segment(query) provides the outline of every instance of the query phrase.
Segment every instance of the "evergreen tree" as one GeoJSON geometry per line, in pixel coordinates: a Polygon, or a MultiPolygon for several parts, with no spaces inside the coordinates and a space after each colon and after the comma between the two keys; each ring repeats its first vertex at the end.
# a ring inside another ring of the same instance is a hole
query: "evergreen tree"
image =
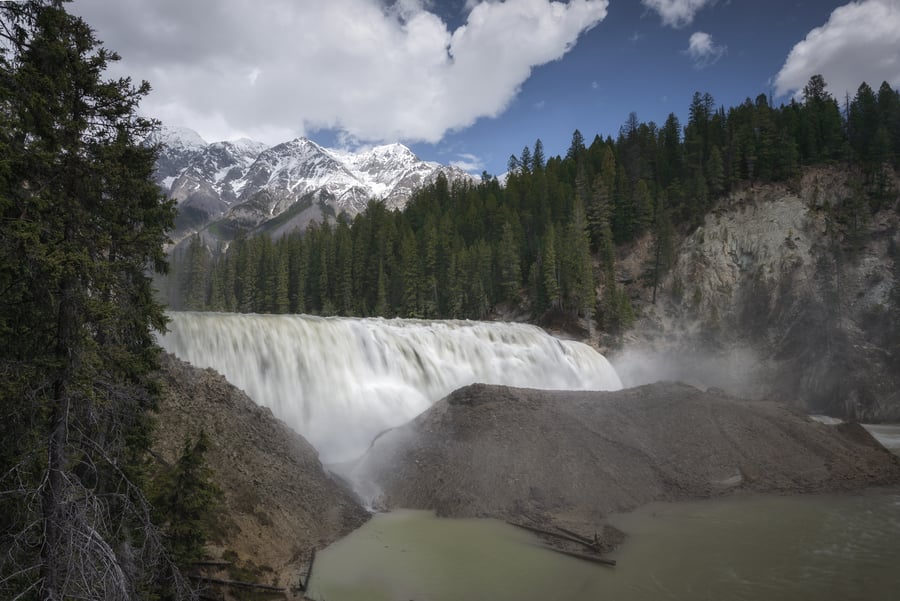
{"type": "Polygon", "coordinates": [[[540,275],[541,291],[539,312],[551,308],[561,308],[561,299],[559,279],[559,269],[555,227],[551,224],[547,229],[542,242],[541,269],[540,275]]]}
{"type": "MultiPolygon", "coordinates": [[[[150,374],[157,368],[158,352],[152,333],[166,324],[162,308],[154,302],[148,268],[163,271],[165,233],[174,223],[174,205],[163,200],[151,178],[158,149],[140,145],[154,125],[136,115],[137,104],[150,88],[145,84],[136,87],[127,79],[105,80],[104,70],[117,56],[101,47],[86,23],[63,10],[61,3],[34,1],[0,4],[0,332],[0,437],[4,442],[0,460],[0,597],[7,599],[136,599],[175,573],[162,561],[160,541],[141,490],[143,466],[138,462],[149,442],[150,374]]],[[[173,598],[190,598],[190,590],[174,579],[173,598]]]]}
{"type": "Polygon", "coordinates": [[[803,91],[804,104],[802,114],[802,126],[804,130],[802,152],[808,162],[814,162],[821,159],[837,159],[843,157],[845,147],[841,115],[836,101],[826,90],[827,85],[820,73],[812,76],[803,91]]]}
{"type": "Polygon", "coordinates": [[[533,167],[533,161],[532,157],[531,152],[527,144],[522,150],[521,155],[518,162],[519,166],[522,171],[527,172],[531,171],[533,167]]]}
{"type": "Polygon", "coordinates": [[[521,275],[519,252],[512,225],[507,221],[503,226],[497,250],[497,263],[498,281],[500,289],[500,299],[509,302],[515,302],[520,287],[521,275]]]}
{"type": "Polygon", "coordinates": [[[193,310],[202,310],[206,308],[207,302],[207,279],[209,268],[209,255],[198,234],[193,235],[186,251],[186,256],[183,260],[184,267],[181,271],[182,279],[182,296],[185,300],[184,307],[193,310]]]}
{"type": "Polygon", "coordinates": [[[573,164],[577,165],[586,152],[586,149],[583,135],[577,128],[572,135],[570,146],[565,157],[574,163],[573,164]]]}
{"type": "Polygon", "coordinates": [[[421,303],[421,271],[416,241],[412,231],[406,231],[401,239],[399,266],[401,274],[402,295],[400,299],[401,313],[404,317],[422,318],[421,303]]]}
{"type": "Polygon", "coordinates": [[[209,449],[209,440],[202,430],[196,441],[185,441],[181,456],[170,470],[159,478],[153,504],[158,521],[163,525],[166,536],[165,543],[176,563],[185,568],[203,557],[205,540],[209,533],[216,508],[216,499],[222,493],[211,481],[212,472],[205,462],[205,455],[209,449]]]}
{"type": "Polygon", "coordinates": [[[720,150],[718,146],[714,146],[710,152],[705,171],[709,190],[713,195],[717,196],[725,191],[725,181],[724,166],[720,150]]]}
{"type": "Polygon", "coordinates": [[[652,304],[656,303],[658,287],[663,276],[668,270],[673,259],[675,231],[672,225],[668,207],[666,205],[665,195],[661,195],[657,200],[654,215],[654,221],[652,229],[653,239],[651,256],[644,270],[644,282],[652,288],[652,304]]]}
{"type": "Polygon", "coordinates": [[[534,171],[540,171],[544,169],[545,165],[545,157],[543,145],[541,139],[537,139],[534,145],[534,150],[532,156],[532,163],[534,171]]]}
{"type": "Polygon", "coordinates": [[[585,212],[580,199],[576,196],[572,219],[566,229],[561,278],[564,282],[564,295],[566,308],[574,314],[590,318],[595,304],[592,260],[590,250],[590,240],[585,212]]]}

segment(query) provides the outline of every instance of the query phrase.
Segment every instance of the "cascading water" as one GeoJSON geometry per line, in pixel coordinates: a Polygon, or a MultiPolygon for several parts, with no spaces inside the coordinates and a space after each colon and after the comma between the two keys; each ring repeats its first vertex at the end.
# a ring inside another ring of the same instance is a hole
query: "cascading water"
{"type": "Polygon", "coordinates": [[[377,433],[410,420],[455,389],[475,382],[547,389],[617,390],[623,387],[615,371],[603,356],[585,344],[556,339],[535,326],[513,323],[330,318],[303,316],[258,315],[172,312],[169,332],[159,338],[162,348],[197,366],[214,368],[310,441],[318,450],[323,462],[334,463],[353,459],[364,453],[377,433]]]}

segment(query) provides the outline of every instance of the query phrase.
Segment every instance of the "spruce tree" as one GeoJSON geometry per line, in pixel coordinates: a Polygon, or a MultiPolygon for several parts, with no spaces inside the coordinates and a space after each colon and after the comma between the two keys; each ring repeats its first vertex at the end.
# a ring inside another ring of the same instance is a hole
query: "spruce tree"
{"type": "Polygon", "coordinates": [[[165,543],[175,561],[186,569],[192,562],[202,559],[205,542],[210,530],[215,511],[216,501],[221,492],[211,481],[212,472],[205,462],[205,455],[209,449],[209,439],[202,430],[195,441],[186,440],[180,456],[175,465],[159,478],[153,500],[154,510],[166,533],[165,543]]]}
{"type": "Polygon", "coordinates": [[[507,221],[503,226],[501,235],[496,252],[497,262],[498,281],[500,290],[500,299],[507,302],[515,302],[518,294],[521,278],[519,251],[512,225],[507,221]]]}
{"type": "MultiPolygon", "coordinates": [[[[166,232],[174,223],[174,206],[163,199],[151,178],[158,149],[140,144],[155,124],[136,116],[137,105],[150,88],[146,83],[135,87],[129,79],[105,80],[105,68],[119,57],[101,47],[87,23],[67,13],[60,2],[32,1],[0,4],[0,120],[0,305],[0,436],[5,446],[0,458],[0,597],[7,599],[137,599],[174,574],[160,561],[161,545],[142,491],[140,457],[148,444],[149,426],[145,412],[153,403],[150,380],[159,358],[152,331],[164,328],[164,311],[154,300],[148,269],[164,270],[166,232]]],[[[188,598],[191,592],[174,579],[173,597],[188,598]]]]}

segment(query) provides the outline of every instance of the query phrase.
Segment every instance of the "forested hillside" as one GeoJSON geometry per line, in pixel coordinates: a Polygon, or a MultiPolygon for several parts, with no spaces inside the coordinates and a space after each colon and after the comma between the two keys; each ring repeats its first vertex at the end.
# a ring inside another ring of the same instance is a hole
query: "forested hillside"
{"type": "Polygon", "coordinates": [[[450,186],[443,178],[417,192],[403,212],[391,212],[375,200],[352,221],[343,218],[274,240],[265,237],[239,238],[226,248],[207,249],[198,236],[175,261],[177,275],[169,284],[170,300],[175,307],[202,310],[396,316],[434,318],[484,318],[501,307],[536,318],[553,309],[573,317],[594,317],[600,329],[616,334],[628,325],[633,316],[629,300],[616,280],[616,247],[650,233],[654,249],[641,277],[653,289],[670,263],[674,239],[700,223],[719,197],[742,185],[793,180],[806,165],[839,164],[852,173],[853,196],[830,208],[837,224],[850,239],[860,232],[869,215],[891,199],[890,170],[897,165],[900,148],[900,95],[885,82],[876,92],[864,82],[853,98],[837,99],[830,95],[822,76],[811,77],[800,98],[775,108],[764,94],[733,108],[717,107],[710,94],[694,94],[686,126],[672,113],[664,124],[644,123],[632,112],[616,138],[595,136],[588,144],[577,130],[565,155],[547,158],[540,140],[510,158],[505,184],[485,173],[479,184],[450,186]]]}

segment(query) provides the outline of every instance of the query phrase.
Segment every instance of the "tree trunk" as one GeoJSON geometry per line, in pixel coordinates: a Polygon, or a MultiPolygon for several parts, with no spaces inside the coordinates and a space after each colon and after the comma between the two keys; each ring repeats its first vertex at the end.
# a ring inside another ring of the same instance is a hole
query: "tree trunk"
{"type": "MultiPolygon", "coordinates": [[[[46,601],[62,601],[67,577],[66,526],[66,479],[64,474],[67,462],[66,451],[73,379],[78,356],[76,345],[78,318],[76,302],[77,277],[69,274],[62,280],[57,318],[57,340],[55,352],[59,372],[54,382],[47,433],[47,477],[41,495],[43,529],[45,536],[41,553],[42,599],[46,601]]],[[[67,227],[65,239],[68,243],[73,237],[71,227],[67,227]]]]}

